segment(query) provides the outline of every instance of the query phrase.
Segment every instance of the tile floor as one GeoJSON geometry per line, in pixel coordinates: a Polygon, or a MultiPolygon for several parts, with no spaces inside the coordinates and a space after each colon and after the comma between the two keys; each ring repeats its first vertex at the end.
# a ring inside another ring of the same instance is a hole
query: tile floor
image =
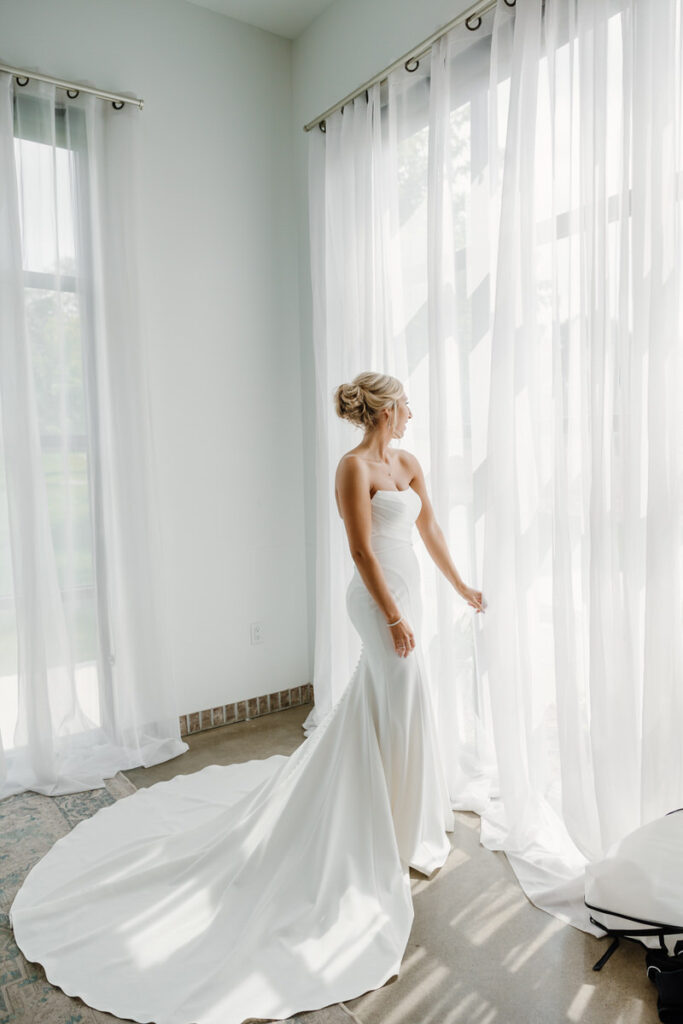
{"type": "MultiPolygon", "coordinates": [[[[296,1016],[292,1024],[413,1024],[657,1024],[656,991],[646,977],[643,947],[630,941],[623,944],[599,974],[591,968],[609,943],[567,926],[534,907],[522,893],[504,854],[480,847],[478,815],[457,811],[452,853],[444,866],[431,881],[412,872],[415,919],[400,974],[381,989],[362,995],[346,1004],[296,1016]]],[[[139,768],[125,773],[139,789],[180,773],[194,772],[211,763],[227,764],[292,751],[304,740],[301,725],[312,706],[304,705],[249,721],[229,725],[187,737],[191,749],[175,759],[148,769],[139,768]]]]}

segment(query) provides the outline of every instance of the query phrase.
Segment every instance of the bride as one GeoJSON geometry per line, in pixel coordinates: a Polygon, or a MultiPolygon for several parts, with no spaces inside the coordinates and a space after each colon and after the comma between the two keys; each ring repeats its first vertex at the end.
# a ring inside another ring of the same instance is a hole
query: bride
{"type": "Polygon", "coordinates": [[[401,382],[387,375],[364,373],[335,391],[337,413],[364,428],[363,441],[339,460],[334,491],[355,565],[346,596],[349,615],[362,640],[361,656],[343,694],[309,737],[291,754],[225,766],[216,765],[145,788],[100,810],[57,842],[28,874],[9,911],[17,944],[28,960],[41,963],[49,981],[97,1009],[147,1024],[241,1024],[248,1019],[272,1020],[357,997],[398,974],[413,920],[409,868],[430,876],[448,857],[453,820],[420,641],[420,576],[411,536],[415,524],[434,562],[461,595],[478,612],[487,607],[481,593],[462,583],[433,514],[418,459],[391,446],[412,416],[401,382]]]}

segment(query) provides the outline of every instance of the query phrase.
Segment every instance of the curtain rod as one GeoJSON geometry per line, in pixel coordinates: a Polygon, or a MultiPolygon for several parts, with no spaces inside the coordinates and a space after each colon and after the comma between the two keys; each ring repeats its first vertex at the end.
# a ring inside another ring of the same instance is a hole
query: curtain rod
{"type": "MultiPolygon", "coordinates": [[[[304,126],[303,130],[307,132],[317,125],[323,126],[325,119],[353,100],[375,84],[384,82],[390,73],[402,66],[415,61],[427,53],[435,42],[459,24],[465,23],[468,29],[473,31],[479,28],[482,22],[482,16],[496,6],[497,0],[480,0],[469,8],[442,27],[390,65],[310,122],[304,126]]],[[[508,7],[515,7],[516,0],[503,0],[508,7]]],[[[406,70],[417,70],[417,63],[414,68],[406,70]]]]}
{"type": "Polygon", "coordinates": [[[19,85],[26,85],[30,79],[34,79],[61,87],[69,92],[82,92],[95,95],[100,98],[111,101],[115,104],[133,104],[142,110],[144,101],[140,99],[99,90],[76,83],[22,69],[0,64],[0,71],[7,72],[18,79],[27,79],[19,85]]]}

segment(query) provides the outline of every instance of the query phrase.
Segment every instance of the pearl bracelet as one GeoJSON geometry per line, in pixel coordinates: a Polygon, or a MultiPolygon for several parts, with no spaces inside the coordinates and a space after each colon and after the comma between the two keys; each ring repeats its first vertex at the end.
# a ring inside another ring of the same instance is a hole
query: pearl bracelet
{"type": "Polygon", "coordinates": [[[390,627],[392,627],[398,624],[403,618],[403,616],[402,615],[399,619],[394,622],[386,624],[390,627]]]}

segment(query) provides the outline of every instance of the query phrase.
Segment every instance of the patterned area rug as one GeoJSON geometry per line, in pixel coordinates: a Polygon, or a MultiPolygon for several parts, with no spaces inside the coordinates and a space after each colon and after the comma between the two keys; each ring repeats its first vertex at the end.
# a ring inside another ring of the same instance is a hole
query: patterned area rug
{"type": "Polygon", "coordinates": [[[134,792],[136,787],[121,773],[106,781],[104,788],[49,798],[30,791],[0,801],[0,968],[0,1024],[103,1024],[117,1020],[111,1015],[94,1010],[77,998],[71,998],[48,982],[41,966],[27,962],[16,945],[9,921],[8,912],[15,895],[28,872],[59,838],[65,835],[80,821],[93,815],[97,811],[134,792]]]}
{"type": "MultiPolygon", "coordinates": [[[[14,897],[28,872],[59,838],[68,833],[78,822],[95,814],[99,809],[135,792],[137,788],[121,772],[105,782],[105,788],[50,798],[30,791],[0,800],[0,953],[0,1024],[115,1024],[120,1019],[90,1007],[77,997],[70,997],[47,981],[42,966],[26,961],[15,942],[8,915],[14,897]]],[[[350,1024],[354,1017],[340,1005],[291,1018],[281,1024],[350,1024]]]]}

